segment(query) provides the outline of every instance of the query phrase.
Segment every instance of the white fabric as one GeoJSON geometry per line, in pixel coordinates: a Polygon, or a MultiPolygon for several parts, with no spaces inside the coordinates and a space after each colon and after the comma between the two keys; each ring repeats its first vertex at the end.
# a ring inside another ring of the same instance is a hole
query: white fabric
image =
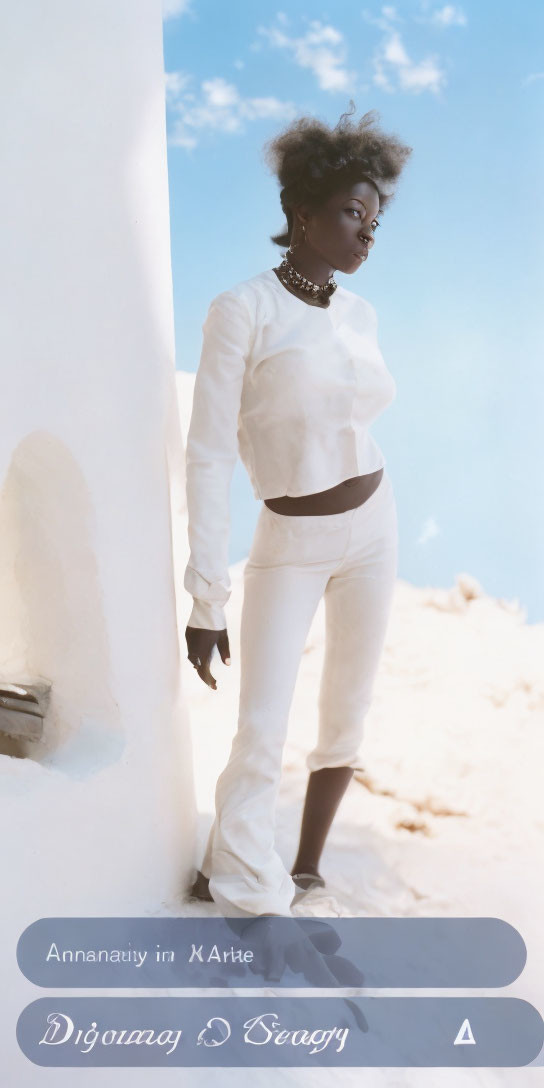
{"type": "Polygon", "coordinates": [[[347,478],[370,473],[385,465],[383,454],[367,428],[396,395],[396,383],[386,367],[378,344],[376,311],[370,302],[339,284],[326,309],[310,305],[284,288],[271,268],[217,295],[211,302],[203,327],[203,343],[194,389],[194,397],[186,451],[189,557],[183,584],[195,601],[188,625],[216,630],[226,627],[224,607],[231,593],[228,565],[230,483],[238,452],[248,472],[256,499],[313,494],[331,488],[347,478]]]}
{"type": "Polygon", "coordinates": [[[309,771],[338,766],[363,767],[360,751],[364,724],[383,647],[397,573],[398,535],[396,502],[390,478],[385,470],[379,486],[368,500],[353,510],[327,515],[280,515],[262,505],[244,575],[244,596],[241,620],[241,681],[238,726],[227,765],[219,777],[215,793],[216,816],[209,835],[201,870],[208,879],[211,895],[225,916],[248,913],[290,913],[290,904],[297,889],[274,845],[274,818],[289,711],[300,662],[310,625],[321,597],[325,596],[326,646],[318,702],[319,719],[316,743],[305,759],[309,771]]]}

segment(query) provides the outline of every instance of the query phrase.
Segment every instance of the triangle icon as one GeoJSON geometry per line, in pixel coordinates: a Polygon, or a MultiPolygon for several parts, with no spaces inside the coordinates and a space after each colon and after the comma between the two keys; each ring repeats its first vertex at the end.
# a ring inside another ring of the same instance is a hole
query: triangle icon
{"type": "Polygon", "coordinates": [[[463,1021],[463,1022],[454,1041],[454,1045],[472,1044],[475,1045],[475,1041],[468,1018],[463,1021]]]}

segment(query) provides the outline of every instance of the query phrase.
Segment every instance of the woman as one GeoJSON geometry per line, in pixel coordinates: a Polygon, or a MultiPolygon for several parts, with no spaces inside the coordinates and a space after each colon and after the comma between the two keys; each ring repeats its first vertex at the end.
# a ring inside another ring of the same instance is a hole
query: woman
{"type": "Polygon", "coordinates": [[[257,498],[263,500],[244,574],[244,596],[241,620],[241,679],[238,725],[229,758],[216,786],[216,816],[191,896],[215,901],[225,914],[289,914],[294,896],[324,882],[317,866],[335,811],[360,760],[363,726],[385,637],[397,568],[397,523],[395,499],[383,456],[367,426],[391,402],[397,390],[378,347],[374,305],[333,281],[335,269],[351,275],[367,260],[383,209],[392,201],[394,185],[412,149],[375,127],[374,110],[352,125],[344,113],[334,130],[314,118],[300,118],[266,145],[266,160],[278,177],[288,230],[271,240],[289,248],[281,264],[236,285],[213,299],[206,318],[187,444],[187,493],[190,554],[183,584],[195,599],[186,630],[188,657],[205,683],[216,689],[209,662],[215,645],[225,665],[231,662],[224,608],[231,590],[228,572],[229,486],[238,451],[247,469],[257,498]],[[305,760],[310,771],[297,856],[289,874],[274,847],[274,817],[288,717],[300,658],[320,598],[325,597],[326,645],[319,697],[319,740],[305,760]]]}

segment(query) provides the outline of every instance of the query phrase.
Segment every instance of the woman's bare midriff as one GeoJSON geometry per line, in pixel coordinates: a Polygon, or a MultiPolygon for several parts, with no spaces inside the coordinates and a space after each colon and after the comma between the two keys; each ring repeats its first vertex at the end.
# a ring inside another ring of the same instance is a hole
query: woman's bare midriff
{"type": "Polygon", "coordinates": [[[370,497],[380,484],[384,471],[383,467],[373,472],[345,480],[331,488],[321,492],[302,496],[283,496],[264,500],[265,505],[274,512],[289,515],[315,515],[340,513],[360,506],[370,497]]]}

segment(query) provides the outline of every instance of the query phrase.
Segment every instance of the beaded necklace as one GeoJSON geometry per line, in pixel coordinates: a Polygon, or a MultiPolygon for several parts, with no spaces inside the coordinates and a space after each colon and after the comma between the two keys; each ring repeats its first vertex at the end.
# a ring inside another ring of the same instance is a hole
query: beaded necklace
{"type": "Polygon", "coordinates": [[[294,287],[308,294],[314,299],[327,300],[331,296],[338,286],[334,279],[333,274],[325,285],[316,284],[305,277],[294,268],[288,258],[288,254],[286,254],[277,271],[280,278],[286,287],[294,287]]]}

